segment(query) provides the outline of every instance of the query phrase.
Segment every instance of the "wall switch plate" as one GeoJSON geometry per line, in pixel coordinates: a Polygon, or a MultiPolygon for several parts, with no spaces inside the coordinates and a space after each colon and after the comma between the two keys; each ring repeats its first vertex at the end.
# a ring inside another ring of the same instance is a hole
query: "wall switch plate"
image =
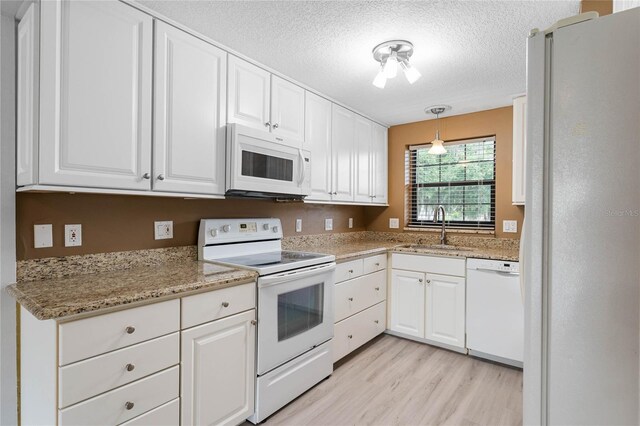
{"type": "Polygon", "coordinates": [[[398,229],[399,227],[399,218],[390,218],[389,221],[389,228],[394,229],[398,229]]]}
{"type": "Polygon", "coordinates": [[[154,221],[154,228],[155,240],[166,239],[173,239],[173,221],[154,221]]]}
{"type": "Polygon", "coordinates": [[[325,220],[325,231],[329,231],[333,230],[333,220],[332,218],[328,218],[326,219],[325,220]]]}
{"type": "Polygon", "coordinates": [[[503,232],[506,233],[517,233],[517,221],[513,220],[503,220],[503,232]]]}
{"type": "Polygon", "coordinates": [[[295,226],[295,231],[297,232],[301,232],[302,230],[302,219],[296,219],[295,226]]]}
{"type": "Polygon", "coordinates": [[[65,247],[82,246],[82,229],[81,224],[65,224],[65,247]]]}
{"type": "Polygon", "coordinates": [[[348,227],[349,229],[353,228],[353,218],[349,218],[348,221],[348,227]]]}
{"type": "Polygon", "coordinates": [[[40,225],[34,225],[34,248],[44,248],[53,247],[52,228],[52,224],[42,224],[40,225]]]}

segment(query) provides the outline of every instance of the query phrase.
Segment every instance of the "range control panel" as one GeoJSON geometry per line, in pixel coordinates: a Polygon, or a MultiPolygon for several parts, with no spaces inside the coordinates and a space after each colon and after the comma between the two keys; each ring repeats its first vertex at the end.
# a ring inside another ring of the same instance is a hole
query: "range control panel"
{"type": "Polygon", "coordinates": [[[283,234],[280,219],[276,218],[253,218],[249,219],[202,219],[200,223],[199,236],[199,246],[224,244],[242,242],[282,239],[283,234]]]}

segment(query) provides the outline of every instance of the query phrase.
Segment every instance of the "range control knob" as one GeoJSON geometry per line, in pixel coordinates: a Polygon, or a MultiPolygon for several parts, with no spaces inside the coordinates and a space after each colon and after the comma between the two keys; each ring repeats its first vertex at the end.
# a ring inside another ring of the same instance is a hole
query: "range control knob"
{"type": "Polygon", "coordinates": [[[268,223],[264,223],[263,225],[263,229],[265,230],[269,230],[270,226],[268,223]]]}
{"type": "Polygon", "coordinates": [[[210,233],[212,237],[216,237],[218,233],[218,230],[216,228],[212,228],[210,231],[210,233]]]}
{"type": "Polygon", "coordinates": [[[224,225],[222,228],[223,232],[225,232],[225,233],[230,231],[230,225],[224,225]]]}
{"type": "Polygon", "coordinates": [[[272,229],[273,232],[276,233],[278,232],[278,226],[274,226],[272,229]]]}

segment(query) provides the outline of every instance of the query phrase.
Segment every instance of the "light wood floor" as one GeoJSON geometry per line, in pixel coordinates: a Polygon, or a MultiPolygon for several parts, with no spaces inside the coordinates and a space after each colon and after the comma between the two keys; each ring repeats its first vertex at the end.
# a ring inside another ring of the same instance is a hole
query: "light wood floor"
{"type": "Polygon", "coordinates": [[[506,367],[434,347],[387,335],[382,335],[336,365],[334,374],[267,419],[266,425],[463,425],[467,426],[486,425],[522,425],[522,370],[506,367]]]}

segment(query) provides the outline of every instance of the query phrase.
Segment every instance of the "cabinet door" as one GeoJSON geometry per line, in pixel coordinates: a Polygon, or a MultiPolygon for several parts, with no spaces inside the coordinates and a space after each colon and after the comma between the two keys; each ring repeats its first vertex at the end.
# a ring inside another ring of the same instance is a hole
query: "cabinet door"
{"type": "Polygon", "coordinates": [[[153,190],[172,191],[190,193],[225,194],[225,142],[226,52],[214,46],[158,20],[155,33],[155,91],[154,104],[155,122],[153,161],[154,167],[153,190]]]}
{"type": "Polygon", "coordinates": [[[425,315],[425,274],[417,272],[398,270],[392,270],[391,287],[390,329],[405,334],[422,338],[424,337],[425,315]]]}
{"type": "Polygon", "coordinates": [[[255,364],[255,327],[252,323],[255,318],[255,309],[239,314],[182,331],[181,355],[182,363],[181,383],[182,425],[240,424],[254,412],[255,364]]]}
{"type": "Polygon", "coordinates": [[[388,201],[387,193],[388,183],[388,152],[387,131],[386,127],[373,123],[373,135],[371,153],[371,172],[373,203],[380,204],[386,204],[388,201]]]}
{"type": "Polygon", "coordinates": [[[300,149],[305,135],[304,124],[305,126],[305,90],[297,85],[276,76],[272,75],[271,80],[271,114],[272,132],[283,137],[285,143],[290,146],[300,149]]]}
{"type": "Polygon", "coordinates": [[[513,100],[513,150],[512,173],[512,204],[517,205],[524,205],[525,201],[525,182],[526,160],[525,156],[526,150],[526,95],[513,100]]]}
{"type": "Polygon", "coordinates": [[[40,91],[40,183],[44,184],[150,190],[151,156],[152,43],[152,17],[119,1],[48,1],[41,3],[41,70],[40,91]]]}
{"type": "Polygon", "coordinates": [[[333,103],[332,108],[332,164],[333,178],[332,183],[333,195],[332,199],[338,201],[353,201],[354,197],[354,165],[355,129],[356,117],[354,113],[333,103]]]}
{"type": "Polygon", "coordinates": [[[332,154],[331,131],[332,102],[307,91],[305,98],[305,130],[304,147],[311,152],[311,194],[306,198],[310,200],[330,200],[332,189],[331,185],[332,175],[332,154]]]}
{"type": "Polygon", "coordinates": [[[465,347],[465,278],[441,275],[427,274],[426,301],[425,338],[458,347],[465,347]]]}
{"type": "Polygon", "coordinates": [[[370,179],[371,165],[371,154],[373,131],[372,122],[360,116],[356,115],[355,122],[355,159],[354,172],[355,176],[354,193],[354,201],[368,204],[372,202],[371,178],[370,179]]]}
{"type": "Polygon", "coordinates": [[[227,119],[229,123],[237,123],[254,128],[268,131],[270,92],[270,73],[248,62],[229,54],[228,59],[228,83],[227,106],[227,119]]]}

